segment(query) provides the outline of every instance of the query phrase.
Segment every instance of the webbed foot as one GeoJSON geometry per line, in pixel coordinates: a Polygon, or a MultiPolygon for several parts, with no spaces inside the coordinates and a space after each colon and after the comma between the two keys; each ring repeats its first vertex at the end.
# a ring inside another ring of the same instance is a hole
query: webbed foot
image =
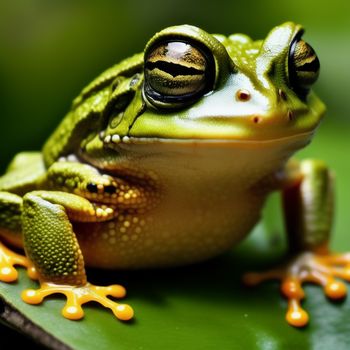
{"type": "Polygon", "coordinates": [[[30,260],[26,257],[14,252],[8,248],[0,242],[0,281],[5,282],[13,282],[17,280],[18,276],[18,272],[14,266],[17,265],[24,266],[27,270],[28,276],[32,279],[37,279],[37,274],[35,269],[33,265],[30,260]]]}
{"type": "Polygon", "coordinates": [[[244,280],[245,284],[252,286],[256,285],[267,280],[276,279],[281,281],[281,291],[288,301],[288,309],[286,315],[286,319],[289,324],[296,327],[302,327],[307,325],[309,320],[308,314],[301,306],[301,300],[306,296],[302,287],[303,282],[311,282],[322,286],[324,290],[325,295],[331,299],[336,300],[344,298],[347,293],[347,288],[344,283],[335,279],[337,277],[345,280],[350,281],[350,253],[340,254],[318,254],[311,252],[304,252],[299,255],[282,267],[263,272],[251,273],[244,274],[244,280]]]}
{"type": "Polygon", "coordinates": [[[123,298],[126,294],[125,288],[119,285],[113,285],[105,287],[97,286],[87,283],[82,286],[63,285],[51,283],[41,283],[41,287],[37,290],[29,289],[23,291],[21,296],[26,303],[33,304],[38,304],[42,302],[44,298],[52,294],[60,293],[65,295],[67,299],[66,303],[62,311],[62,315],[66,318],[73,320],[78,320],[84,317],[84,312],[81,306],[90,301],[95,301],[107,308],[111,309],[115,316],[119,319],[125,321],[129,320],[133,317],[134,313],[133,309],[128,304],[119,304],[106,297],[111,296],[118,298],[123,298]]]}

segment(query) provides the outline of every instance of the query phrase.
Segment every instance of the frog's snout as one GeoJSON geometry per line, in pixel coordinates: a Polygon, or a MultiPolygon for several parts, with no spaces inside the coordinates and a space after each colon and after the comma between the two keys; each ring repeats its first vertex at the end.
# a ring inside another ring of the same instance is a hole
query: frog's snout
{"type": "MultiPolygon", "coordinates": [[[[280,88],[273,91],[274,97],[273,99],[269,98],[268,101],[271,102],[266,104],[266,100],[262,101],[257,98],[256,94],[248,89],[243,89],[241,88],[235,91],[234,95],[235,102],[239,104],[245,104],[248,102],[251,104],[261,104],[260,110],[264,112],[252,113],[249,119],[249,124],[260,124],[261,126],[266,125],[272,123],[276,126],[277,125],[289,125],[291,121],[295,120],[295,115],[290,104],[288,100],[287,94],[284,90],[280,88]]],[[[273,94],[270,90],[269,95],[273,94]]]]}
{"type": "Polygon", "coordinates": [[[264,122],[264,119],[270,119],[268,118],[275,119],[276,122],[279,121],[279,123],[285,124],[294,120],[295,116],[292,110],[288,109],[287,110],[285,113],[281,113],[277,115],[270,117],[272,116],[264,116],[256,115],[251,117],[251,122],[255,124],[260,124],[258,123],[264,122]]]}

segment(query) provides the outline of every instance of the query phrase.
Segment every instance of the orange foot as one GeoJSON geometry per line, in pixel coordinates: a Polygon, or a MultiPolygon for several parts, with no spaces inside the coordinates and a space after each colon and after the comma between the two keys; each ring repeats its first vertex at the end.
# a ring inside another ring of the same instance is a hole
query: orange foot
{"type": "Polygon", "coordinates": [[[88,283],[82,286],[61,285],[52,283],[41,283],[41,287],[37,290],[29,289],[22,291],[22,299],[29,304],[38,304],[42,302],[44,298],[49,295],[58,293],[66,295],[67,300],[66,304],[62,310],[62,315],[67,318],[73,320],[77,320],[84,317],[84,312],[81,305],[90,301],[95,301],[110,309],[118,319],[125,321],[129,320],[133,317],[134,313],[133,309],[129,305],[123,304],[119,304],[106,297],[109,296],[120,298],[124,297],[126,294],[125,288],[119,285],[113,285],[105,287],[92,285],[88,283]]]}
{"type": "Polygon", "coordinates": [[[327,297],[334,300],[343,299],[347,293],[346,285],[342,282],[335,279],[335,277],[339,277],[350,282],[350,253],[340,254],[319,255],[311,252],[306,252],[300,254],[285,266],[281,268],[273,269],[265,272],[251,273],[244,274],[244,281],[247,285],[254,286],[266,280],[276,279],[281,280],[281,291],[288,301],[288,310],[286,314],[286,319],[289,324],[296,327],[302,327],[308,324],[309,318],[308,314],[301,306],[301,300],[306,296],[302,287],[302,283],[307,282],[315,283],[322,286],[327,297]]]}
{"type": "Polygon", "coordinates": [[[14,265],[18,265],[26,267],[27,269],[28,276],[33,279],[37,279],[37,274],[35,269],[33,265],[29,259],[25,257],[12,251],[5,246],[0,242],[0,281],[7,282],[12,282],[16,281],[18,277],[18,273],[14,266],[14,265]]]}

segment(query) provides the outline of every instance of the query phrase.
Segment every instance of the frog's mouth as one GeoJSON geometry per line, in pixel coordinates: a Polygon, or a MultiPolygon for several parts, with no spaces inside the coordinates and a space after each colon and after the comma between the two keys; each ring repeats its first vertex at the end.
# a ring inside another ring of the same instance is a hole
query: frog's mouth
{"type": "Polygon", "coordinates": [[[268,139],[233,139],[225,138],[221,139],[217,138],[210,139],[190,138],[172,138],[150,137],[145,137],[125,136],[121,137],[118,135],[110,135],[104,138],[104,142],[105,146],[116,150],[133,148],[133,146],[152,145],[176,145],[186,147],[190,146],[199,147],[245,147],[249,148],[279,145],[294,145],[298,148],[305,147],[311,140],[316,130],[281,137],[268,139]]]}
{"type": "MultiPolygon", "coordinates": [[[[115,142],[117,138],[112,136],[106,140],[105,147],[116,152],[115,161],[109,152],[109,165],[103,164],[104,170],[108,169],[112,174],[116,173],[119,177],[121,172],[135,178],[140,176],[147,177],[148,171],[157,172],[158,176],[166,179],[173,178],[174,181],[178,181],[180,176],[184,182],[187,175],[196,179],[206,173],[208,183],[212,182],[214,178],[228,177],[233,178],[241,176],[241,171],[251,175],[263,172],[268,174],[278,170],[294,153],[307,145],[311,140],[314,132],[310,131],[293,135],[266,140],[204,139],[192,138],[184,139],[149,137],[133,137],[129,136],[120,138],[115,142]]],[[[101,161],[95,158],[88,160],[94,164],[101,161]]]]}

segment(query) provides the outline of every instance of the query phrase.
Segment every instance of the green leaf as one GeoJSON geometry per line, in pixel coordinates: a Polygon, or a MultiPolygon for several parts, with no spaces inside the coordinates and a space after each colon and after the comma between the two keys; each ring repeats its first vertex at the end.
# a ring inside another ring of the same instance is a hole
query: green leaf
{"type": "MultiPolygon", "coordinates": [[[[241,278],[243,271],[263,269],[274,264],[284,255],[285,245],[278,195],[274,195],[269,202],[265,214],[266,220],[256,227],[252,235],[245,242],[228,254],[208,262],[188,267],[156,271],[122,272],[89,271],[90,282],[104,284],[119,283],[125,285],[129,293],[125,301],[134,307],[136,316],[134,321],[126,323],[118,321],[110,311],[93,304],[85,306],[85,318],[80,321],[70,321],[63,318],[60,313],[65,301],[59,297],[52,297],[39,306],[30,306],[21,301],[20,293],[24,288],[35,287],[36,283],[28,279],[25,272],[21,270],[19,282],[11,284],[0,283],[0,293],[5,302],[43,330],[70,347],[76,349],[134,349],[138,350],[175,349],[328,349],[348,349],[350,345],[350,303],[349,298],[340,304],[328,301],[319,287],[307,285],[305,289],[307,297],[303,305],[310,315],[310,325],[304,329],[296,329],[285,323],[286,302],[280,294],[278,283],[270,282],[256,288],[247,288],[242,285],[241,278]]],[[[323,127],[311,147],[303,152],[303,156],[322,158],[337,172],[337,214],[332,247],[336,250],[343,251],[350,248],[348,229],[350,225],[350,216],[348,212],[350,196],[349,183],[349,162],[346,150],[350,145],[347,129],[329,125],[323,127]]],[[[20,332],[27,331],[23,327],[20,332]]]]}

